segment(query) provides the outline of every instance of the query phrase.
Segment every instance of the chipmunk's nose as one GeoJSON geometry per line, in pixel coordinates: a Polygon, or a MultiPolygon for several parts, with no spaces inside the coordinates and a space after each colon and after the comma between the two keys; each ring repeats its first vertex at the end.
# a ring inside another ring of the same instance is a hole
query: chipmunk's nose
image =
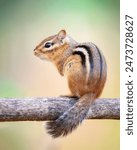
{"type": "Polygon", "coordinates": [[[35,51],[37,49],[35,48],[33,51],[35,51]]]}

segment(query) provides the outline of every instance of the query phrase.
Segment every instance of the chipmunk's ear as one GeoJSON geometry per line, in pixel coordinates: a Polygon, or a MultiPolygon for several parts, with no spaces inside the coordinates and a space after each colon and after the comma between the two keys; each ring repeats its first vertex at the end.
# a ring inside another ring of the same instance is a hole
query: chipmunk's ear
{"type": "Polygon", "coordinates": [[[59,31],[57,35],[58,35],[58,39],[60,40],[63,40],[66,36],[66,31],[64,30],[60,30],[62,31],[59,31]]]}

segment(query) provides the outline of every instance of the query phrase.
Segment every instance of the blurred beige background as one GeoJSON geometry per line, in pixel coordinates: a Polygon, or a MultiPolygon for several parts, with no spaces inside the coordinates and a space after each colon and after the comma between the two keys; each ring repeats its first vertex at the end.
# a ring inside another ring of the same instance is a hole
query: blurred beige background
{"type": "MultiPolygon", "coordinates": [[[[118,0],[101,0],[103,1],[95,0],[69,0],[71,1],[63,0],[23,0],[25,1],[17,0],[0,0],[0,97],[10,97],[55,96],[68,94],[69,92],[67,85],[66,79],[60,76],[54,66],[50,62],[42,61],[33,55],[33,50],[36,45],[47,36],[55,34],[61,29],[66,29],[69,35],[79,42],[86,42],[90,41],[96,44],[102,51],[106,57],[108,68],[108,76],[106,85],[101,97],[119,97],[119,28],[120,14],[119,5],[120,5],[118,0]]],[[[67,137],[54,140],[48,135],[46,133],[44,129],[43,122],[32,122],[0,123],[0,150],[65,150],[75,149],[84,150],[119,150],[119,121],[111,120],[86,120],[77,130],[67,137]]]]}

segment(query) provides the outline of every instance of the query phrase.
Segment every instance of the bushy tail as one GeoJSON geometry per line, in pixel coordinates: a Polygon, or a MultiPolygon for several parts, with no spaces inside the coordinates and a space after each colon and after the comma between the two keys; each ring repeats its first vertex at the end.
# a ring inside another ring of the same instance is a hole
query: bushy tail
{"type": "Polygon", "coordinates": [[[78,102],[77,102],[69,109],[65,112],[57,119],[53,121],[47,122],[47,130],[50,135],[52,135],[52,137],[56,138],[62,136],[66,136],[67,134],[72,132],[83,120],[86,116],[90,107],[90,106],[92,102],[95,98],[95,96],[93,94],[89,93],[87,94],[86,94],[79,99],[78,102]]]}

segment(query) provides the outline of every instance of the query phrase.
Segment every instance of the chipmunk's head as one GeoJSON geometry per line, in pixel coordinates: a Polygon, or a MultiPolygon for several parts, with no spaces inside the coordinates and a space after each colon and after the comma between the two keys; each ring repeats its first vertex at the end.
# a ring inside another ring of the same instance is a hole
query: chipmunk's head
{"type": "Polygon", "coordinates": [[[58,34],[51,36],[45,39],[37,46],[36,47],[34,50],[34,54],[38,57],[44,60],[53,60],[57,55],[61,55],[65,49],[67,49],[69,46],[67,38],[66,31],[64,30],[62,30],[58,32],[58,34]]]}

